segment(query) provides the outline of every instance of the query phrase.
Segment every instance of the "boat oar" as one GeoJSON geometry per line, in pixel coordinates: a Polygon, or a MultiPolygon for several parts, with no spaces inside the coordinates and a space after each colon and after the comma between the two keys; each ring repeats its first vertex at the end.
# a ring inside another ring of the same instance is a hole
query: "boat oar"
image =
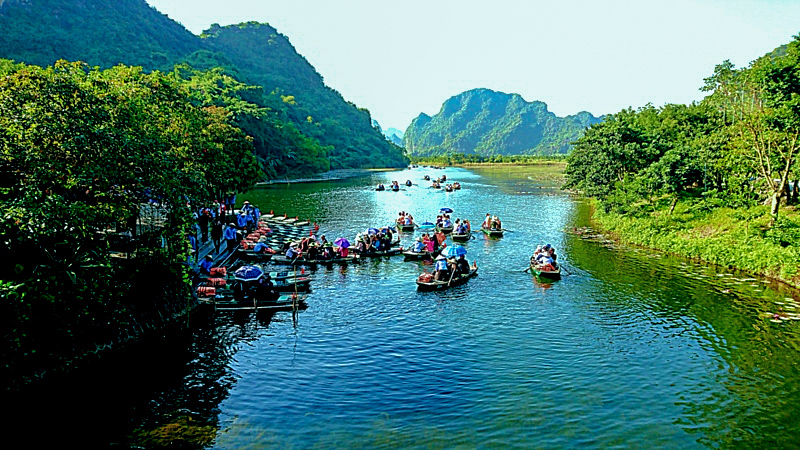
{"type": "Polygon", "coordinates": [[[448,287],[449,287],[451,283],[456,271],[456,267],[454,265],[451,275],[450,280],[448,282],[448,287]]]}
{"type": "Polygon", "coordinates": [[[523,272],[526,273],[531,270],[531,266],[529,265],[525,270],[524,268],[523,272]]]}

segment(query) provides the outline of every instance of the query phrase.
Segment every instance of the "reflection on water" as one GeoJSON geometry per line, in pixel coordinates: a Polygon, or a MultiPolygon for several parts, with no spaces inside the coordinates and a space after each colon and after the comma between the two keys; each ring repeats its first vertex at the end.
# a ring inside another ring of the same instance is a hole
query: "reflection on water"
{"type": "MultiPolygon", "coordinates": [[[[317,221],[330,241],[340,236],[350,238],[367,227],[391,224],[399,211],[410,211],[420,221],[433,220],[441,207],[452,207],[454,215],[479,224],[486,212],[499,215],[510,232],[495,241],[480,235],[464,244],[481,273],[467,284],[444,292],[418,293],[413,279],[427,266],[395,257],[310,271],[313,281],[307,309],[293,315],[222,314],[193,322],[191,335],[170,348],[170,364],[148,367],[148,358],[135,359],[138,368],[149,367],[148,376],[159,380],[136,391],[134,402],[120,386],[113,398],[135,406],[114,411],[117,441],[126,439],[120,429],[156,430],[180,416],[216,430],[213,447],[436,447],[608,447],[797,446],[800,378],[797,365],[800,321],[790,320],[797,298],[759,280],[643,250],[603,246],[566,234],[561,230],[587,224],[588,208],[583,204],[550,188],[527,187],[529,173],[498,175],[452,168],[441,171],[418,169],[335,182],[274,186],[249,193],[245,198],[267,209],[317,221]],[[549,242],[557,248],[566,270],[561,280],[550,283],[524,272],[533,247],[549,242]],[[463,190],[451,194],[428,188],[421,178],[426,172],[462,182],[463,190]],[[399,192],[374,192],[373,185],[394,180],[418,183],[399,192]],[[773,322],[778,312],[788,319],[773,322]]],[[[420,233],[402,234],[405,246],[420,233]]]]}

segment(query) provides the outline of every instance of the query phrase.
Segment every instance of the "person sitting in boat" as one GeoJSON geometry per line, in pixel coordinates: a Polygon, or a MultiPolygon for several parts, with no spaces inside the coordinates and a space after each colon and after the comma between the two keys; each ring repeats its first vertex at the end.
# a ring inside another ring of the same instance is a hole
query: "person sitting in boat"
{"type": "Polygon", "coordinates": [[[491,222],[491,226],[489,227],[493,230],[501,230],[502,228],[501,222],[499,218],[497,216],[493,216],[491,222]]]}
{"type": "Polygon", "coordinates": [[[422,238],[417,238],[412,249],[413,252],[418,253],[422,253],[427,251],[427,246],[422,242],[422,238]]]}
{"type": "Polygon", "coordinates": [[[255,253],[260,253],[264,254],[269,253],[273,254],[276,252],[268,246],[265,242],[257,242],[253,249],[254,254],[255,253]]]}
{"type": "Polygon", "coordinates": [[[199,264],[199,268],[201,273],[203,274],[210,275],[210,271],[214,264],[213,261],[213,257],[210,255],[206,255],[204,259],[199,264]]]}
{"type": "Polygon", "coordinates": [[[443,220],[442,223],[442,227],[444,228],[448,228],[453,226],[453,225],[449,217],[450,216],[445,215],[443,220]]]}
{"type": "Polygon", "coordinates": [[[470,266],[468,261],[466,260],[465,255],[462,255],[457,259],[456,264],[456,274],[462,274],[460,275],[468,274],[470,270],[470,266]]]}
{"type": "Polygon", "coordinates": [[[411,180],[407,180],[405,183],[405,185],[410,187],[411,185],[412,187],[412,184],[411,180]]]}
{"type": "Polygon", "coordinates": [[[449,275],[449,270],[446,258],[442,254],[436,257],[434,269],[434,279],[438,281],[441,280],[448,279],[449,275]]]}
{"type": "Polygon", "coordinates": [[[294,259],[300,257],[301,253],[298,249],[298,247],[297,243],[291,243],[287,249],[285,255],[287,258],[294,259]]]}
{"type": "Polygon", "coordinates": [[[484,220],[482,224],[482,228],[487,229],[489,229],[491,226],[492,217],[490,213],[487,213],[484,220]]]}
{"type": "Polygon", "coordinates": [[[381,191],[385,190],[385,188],[384,184],[380,183],[379,183],[376,188],[376,190],[381,191]]]}
{"type": "Polygon", "coordinates": [[[458,224],[456,228],[456,234],[462,235],[470,233],[469,232],[467,228],[466,223],[467,222],[458,223],[458,224]]]}
{"type": "Polygon", "coordinates": [[[321,252],[319,256],[319,258],[325,260],[329,260],[334,258],[334,252],[332,244],[328,244],[323,247],[321,252]]]}

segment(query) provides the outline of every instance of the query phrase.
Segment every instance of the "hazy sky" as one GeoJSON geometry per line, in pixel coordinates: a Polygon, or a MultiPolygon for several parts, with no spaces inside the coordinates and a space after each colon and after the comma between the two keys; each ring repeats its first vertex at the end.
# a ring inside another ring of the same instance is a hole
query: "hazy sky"
{"type": "Polygon", "coordinates": [[[800,0],[480,0],[408,0],[391,2],[380,0],[146,0],[150,4],[198,35],[212,23],[224,25],[254,20],[271,24],[314,66],[330,86],[360,107],[368,108],[384,129],[394,127],[403,131],[420,112],[435,114],[447,98],[477,87],[522,95],[527,101],[546,101],[550,110],[561,116],[585,110],[597,116],[651,103],[657,106],[702,99],[702,80],[713,72],[714,66],[727,58],[740,67],[800,34],[800,0]]]}

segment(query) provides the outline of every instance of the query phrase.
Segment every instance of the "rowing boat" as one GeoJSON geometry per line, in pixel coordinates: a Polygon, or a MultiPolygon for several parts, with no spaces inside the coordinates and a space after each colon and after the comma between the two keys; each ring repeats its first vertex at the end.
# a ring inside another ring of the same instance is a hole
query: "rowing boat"
{"type": "Polygon", "coordinates": [[[445,290],[449,288],[467,283],[471,278],[477,276],[477,268],[473,268],[468,273],[455,276],[451,279],[447,281],[442,280],[438,281],[423,282],[418,279],[416,282],[417,284],[418,290],[425,291],[445,290]]]}
{"type": "Polygon", "coordinates": [[[454,226],[452,225],[445,227],[436,226],[437,231],[441,231],[442,233],[447,234],[452,233],[454,229],[454,226]]]}
{"type": "Polygon", "coordinates": [[[451,233],[450,235],[451,239],[455,242],[466,242],[470,240],[472,236],[472,232],[468,232],[463,234],[451,233]]]}
{"type": "Polygon", "coordinates": [[[276,264],[287,265],[321,265],[344,264],[355,262],[358,260],[355,256],[341,257],[330,259],[307,259],[303,257],[299,258],[289,258],[283,255],[274,255],[271,261],[276,264]]]}
{"type": "Polygon", "coordinates": [[[491,229],[483,228],[482,226],[481,230],[483,233],[492,238],[502,238],[504,233],[504,231],[503,230],[491,229]]]}
{"type": "Polygon", "coordinates": [[[417,225],[413,223],[411,224],[399,224],[397,225],[400,230],[400,231],[407,232],[413,232],[416,226],[417,225]]]}
{"type": "Polygon", "coordinates": [[[403,252],[405,262],[406,261],[410,261],[427,260],[432,259],[433,255],[429,252],[425,251],[421,252],[415,252],[411,250],[406,250],[408,251],[403,252]]]}
{"type": "Polygon", "coordinates": [[[205,299],[200,299],[200,302],[214,306],[215,310],[221,311],[244,310],[286,310],[305,309],[307,306],[305,301],[308,296],[292,293],[290,294],[283,294],[274,299],[268,299],[270,300],[246,298],[242,300],[237,300],[233,296],[221,295],[205,299]]]}
{"type": "Polygon", "coordinates": [[[355,253],[354,256],[361,258],[371,258],[389,256],[395,256],[400,254],[404,252],[404,250],[401,246],[400,248],[392,248],[388,250],[378,251],[372,251],[361,253],[355,253]]]}
{"type": "Polygon", "coordinates": [[[555,268],[550,264],[542,265],[535,264],[531,264],[531,269],[532,273],[539,277],[552,279],[556,280],[561,278],[561,270],[560,266],[555,268]]]}
{"type": "Polygon", "coordinates": [[[252,250],[245,250],[238,248],[236,252],[236,256],[240,259],[245,261],[268,262],[272,258],[273,254],[260,252],[256,252],[252,250]]]}

